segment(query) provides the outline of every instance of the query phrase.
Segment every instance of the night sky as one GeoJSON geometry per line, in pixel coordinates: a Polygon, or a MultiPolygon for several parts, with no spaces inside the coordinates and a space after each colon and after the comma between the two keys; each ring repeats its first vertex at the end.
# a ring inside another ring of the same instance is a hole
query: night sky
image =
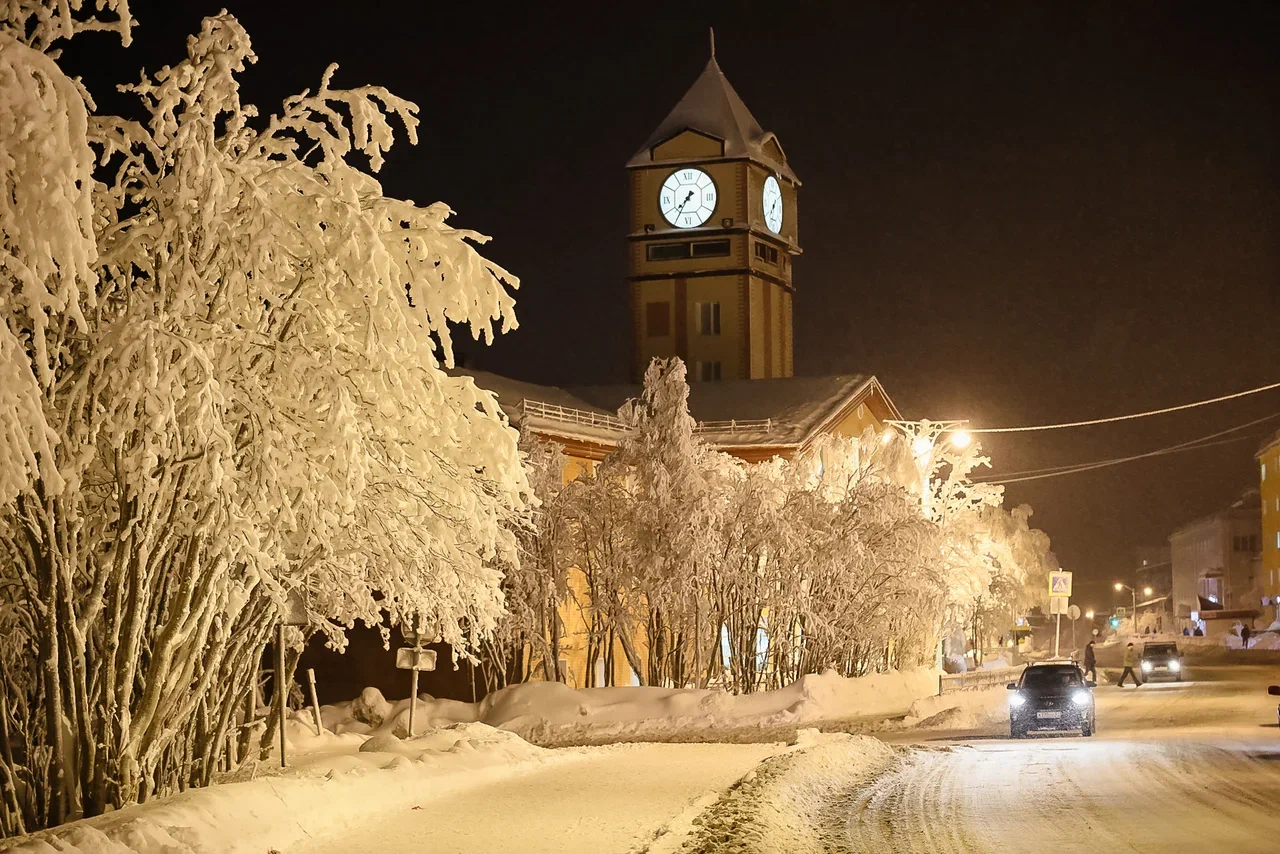
{"type": "MultiPolygon", "coordinates": [[[[714,25],[720,66],[763,126],[777,133],[801,181],[799,217],[803,255],[796,264],[795,353],[797,374],[873,372],[908,418],[968,418],[981,427],[1084,419],[1180,403],[1280,380],[1280,8],[1277,3],[854,3],[829,12],[814,4],[630,3],[625,19],[578,7],[529,4],[513,15],[492,4],[358,2],[342,15],[321,4],[253,0],[131,1],[140,25],[131,49],[93,33],[68,46],[66,64],[85,78],[104,111],[127,108],[109,86],[183,57],[185,35],[224,5],[247,26],[261,61],[243,76],[247,98],[269,112],[287,95],[315,84],[329,61],[341,64],[335,85],[381,84],[421,106],[421,142],[395,148],[380,176],[387,194],[453,206],[456,223],[494,236],[486,253],[521,277],[518,329],[487,351],[468,347],[469,364],[540,383],[580,384],[626,380],[629,333],[625,280],[626,162],[698,75],[708,59],[707,28],[714,25]]],[[[1009,486],[1008,504],[1030,503],[1064,565],[1086,583],[1076,602],[1111,605],[1109,587],[1133,546],[1163,543],[1173,527],[1221,507],[1257,480],[1252,454],[1280,419],[1247,432],[1247,441],[1067,477],[1009,486]]],[[[1112,427],[987,439],[999,473],[1136,454],[1280,411],[1280,391],[1240,402],[1112,427]]]]}

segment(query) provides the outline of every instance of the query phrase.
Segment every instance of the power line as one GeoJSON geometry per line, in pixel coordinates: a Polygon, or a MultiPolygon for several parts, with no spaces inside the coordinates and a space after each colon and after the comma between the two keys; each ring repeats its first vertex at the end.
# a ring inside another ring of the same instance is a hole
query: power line
{"type": "Polygon", "coordinates": [[[1280,388],[1279,382],[1244,391],[1213,398],[1161,409],[1118,416],[1081,421],[1042,425],[999,428],[966,428],[968,433],[1006,433],[1040,431],[1099,425],[1171,413],[1227,401],[1280,388]]]}
{"type": "Polygon", "coordinates": [[[1280,416],[1278,412],[1221,431],[1156,450],[1129,456],[1049,468],[1014,472],[1004,476],[992,476],[974,479],[978,482],[1017,483],[1085,472],[1142,459],[1221,445],[1251,438],[1246,436],[1224,439],[1220,437],[1256,426],[1280,416]]]}

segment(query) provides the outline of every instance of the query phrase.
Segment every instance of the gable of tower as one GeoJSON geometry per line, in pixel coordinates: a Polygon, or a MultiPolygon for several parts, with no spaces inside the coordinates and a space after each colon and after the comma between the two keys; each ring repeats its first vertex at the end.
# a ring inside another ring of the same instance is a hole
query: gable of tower
{"type": "Polygon", "coordinates": [[[723,157],[725,152],[725,143],[723,139],[692,129],[686,129],[672,137],[653,146],[651,150],[651,156],[654,161],[671,160],[694,160],[704,158],[716,158],[723,157]]]}

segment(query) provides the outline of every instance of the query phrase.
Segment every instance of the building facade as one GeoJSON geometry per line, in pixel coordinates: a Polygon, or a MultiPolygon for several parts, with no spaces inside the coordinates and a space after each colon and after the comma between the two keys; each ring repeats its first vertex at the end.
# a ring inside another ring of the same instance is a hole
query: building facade
{"type": "Polygon", "coordinates": [[[632,314],[633,353],[632,380],[638,380],[652,359],[678,356],[686,363],[690,382],[788,377],[793,374],[792,285],[793,260],[798,256],[797,192],[800,185],[776,136],[762,129],[723,74],[713,55],[702,74],[626,166],[629,179],[628,273],[632,314]]]}
{"type": "MultiPolygon", "coordinates": [[[[1180,628],[1196,621],[1201,623],[1239,620],[1248,624],[1261,615],[1261,592],[1258,557],[1262,543],[1260,494],[1258,490],[1249,490],[1229,507],[1180,527],[1170,537],[1174,614],[1180,628]]],[[[1202,625],[1208,634],[1211,627],[1202,625]]]]}
{"type": "Polygon", "coordinates": [[[1280,431],[1264,443],[1256,456],[1260,472],[1260,487],[1262,542],[1260,576],[1262,591],[1262,603],[1263,615],[1269,625],[1280,616],[1280,531],[1280,431]]]}

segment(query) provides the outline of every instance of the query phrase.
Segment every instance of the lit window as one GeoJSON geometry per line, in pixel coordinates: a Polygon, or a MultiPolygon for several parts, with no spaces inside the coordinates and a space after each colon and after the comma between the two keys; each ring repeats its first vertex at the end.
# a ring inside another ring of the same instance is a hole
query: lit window
{"type": "Polygon", "coordinates": [[[698,333],[704,335],[719,335],[721,331],[720,322],[720,302],[700,302],[695,304],[696,312],[698,319],[698,333]]]}

